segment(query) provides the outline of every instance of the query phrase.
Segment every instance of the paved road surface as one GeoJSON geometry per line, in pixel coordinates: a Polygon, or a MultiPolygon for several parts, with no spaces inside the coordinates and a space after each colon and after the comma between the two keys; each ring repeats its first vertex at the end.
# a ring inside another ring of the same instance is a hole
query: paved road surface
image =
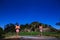
{"type": "Polygon", "coordinates": [[[54,37],[49,37],[43,36],[39,37],[27,36],[21,36],[18,38],[14,38],[4,39],[0,39],[1,40],[60,40],[60,39],[58,39],[54,37]]]}
{"type": "Polygon", "coordinates": [[[54,38],[56,37],[48,37],[44,36],[38,37],[26,36],[24,36],[20,39],[23,40],[60,40],[60,39],[54,38]]]}

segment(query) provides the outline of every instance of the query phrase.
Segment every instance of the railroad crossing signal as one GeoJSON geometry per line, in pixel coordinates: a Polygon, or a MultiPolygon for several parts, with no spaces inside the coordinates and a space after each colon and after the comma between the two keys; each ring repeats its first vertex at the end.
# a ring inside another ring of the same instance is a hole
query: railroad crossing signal
{"type": "Polygon", "coordinates": [[[41,32],[43,31],[43,27],[41,26],[39,26],[40,33],[41,32]]]}
{"type": "Polygon", "coordinates": [[[17,36],[18,38],[18,34],[19,32],[20,26],[16,25],[16,27],[15,27],[17,36]]]}
{"type": "Polygon", "coordinates": [[[15,29],[20,29],[20,26],[16,25],[15,29]]]}
{"type": "Polygon", "coordinates": [[[39,26],[39,29],[41,33],[40,35],[42,36],[43,28],[43,26],[39,26]]]}

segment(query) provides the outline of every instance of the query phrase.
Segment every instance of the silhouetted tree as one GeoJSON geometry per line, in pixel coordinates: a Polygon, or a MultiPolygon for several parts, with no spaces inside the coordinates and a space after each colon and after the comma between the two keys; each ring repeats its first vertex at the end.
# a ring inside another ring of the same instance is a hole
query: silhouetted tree
{"type": "Polygon", "coordinates": [[[19,26],[19,23],[17,22],[14,24],[19,26]]]}
{"type": "Polygon", "coordinates": [[[4,31],[7,32],[15,32],[15,25],[11,23],[6,25],[5,26],[4,31]]]}
{"type": "Polygon", "coordinates": [[[5,34],[3,29],[0,27],[0,38],[4,38],[4,34],[5,34]]]}
{"type": "Polygon", "coordinates": [[[21,31],[24,31],[25,27],[26,26],[21,24],[20,27],[21,31]]]}
{"type": "MultiPolygon", "coordinates": [[[[60,26],[60,22],[57,22],[56,25],[59,26],[60,26]]],[[[60,29],[56,32],[60,33],[60,29]]]]}
{"type": "Polygon", "coordinates": [[[40,23],[38,22],[33,22],[29,25],[31,26],[31,30],[33,31],[37,31],[38,28],[40,23]]]}
{"type": "Polygon", "coordinates": [[[57,22],[56,25],[60,26],[60,22],[57,22]]]}
{"type": "Polygon", "coordinates": [[[51,32],[56,32],[58,30],[50,25],[49,26],[51,32]]]}

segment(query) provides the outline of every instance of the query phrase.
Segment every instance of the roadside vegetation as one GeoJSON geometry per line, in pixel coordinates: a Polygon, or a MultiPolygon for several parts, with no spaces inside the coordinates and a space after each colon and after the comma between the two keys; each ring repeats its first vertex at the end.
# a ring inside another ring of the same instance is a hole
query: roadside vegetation
{"type": "MultiPolygon", "coordinates": [[[[17,35],[22,36],[40,36],[41,32],[19,32],[19,34],[17,35]]],[[[60,33],[54,32],[44,32],[43,31],[42,36],[48,36],[60,38],[60,33]]],[[[9,32],[11,33],[7,33],[6,32],[5,37],[16,36],[16,33],[13,33],[9,32]]]]}
{"type": "MultiPolygon", "coordinates": [[[[57,29],[52,27],[51,25],[42,23],[36,22],[31,22],[33,23],[29,24],[28,23],[24,25],[22,24],[21,23],[20,27],[19,31],[20,29],[19,36],[36,36],[41,34],[41,32],[39,30],[39,25],[43,26],[43,30],[42,35],[44,36],[48,36],[60,38],[60,30],[57,29]]],[[[16,34],[15,30],[16,32],[15,25],[20,25],[18,23],[12,24],[14,23],[8,23],[10,24],[6,24],[4,27],[4,31],[0,26],[0,38],[8,37],[12,36],[16,36],[16,34]]],[[[57,23],[57,25],[58,25],[58,24],[57,23]]]]}

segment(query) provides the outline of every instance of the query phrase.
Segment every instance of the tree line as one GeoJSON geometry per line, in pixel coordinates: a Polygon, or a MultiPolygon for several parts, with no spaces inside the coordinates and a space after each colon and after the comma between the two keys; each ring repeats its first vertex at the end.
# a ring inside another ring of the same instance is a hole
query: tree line
{"type": "Polygon", "coordinates": [[[13,23],[6,24],[4,27],[4,32],[15,32],[16,28],[15,30],[15,25],[20,25],[20,31],[24,32],[27,31],[25,32],[29,31],[31,32],[32,31],[39,31],[39,25],[42,25],[44,29],[45,28],[49,28],[50,30],[48,31],[57,31],[57,29],[52,27],[51,25],[41,23],[37,22],[33,22],[30,24],[24,24],[26,25],[21,24],[21,25],[17,23],[13,24],[13,23]]]}
{"type": "MultiPolygon", "coordinates": [[[[19,30],[20,30],[20,32],[39,32],[39,25],[43,26],[43,28],[46,28],[44,29],[47,32],[48,31],[49,32],[50,31],[50,32],[57,32],[58,30],[56,28],[54,28],[51,26],[52,25],[44,24],[45,23],[33,22],[29,24],[25,24],[24,26],[23,24],[15,23],[14,25],[13,23],[9,23],[9,24],[7,24],[4,26],[4,30],[0,27],[0,36],[2,36],[2,34],[4,34],[4,33],[8,33],[8,32],[15,32],[16,29],[15,29],[15,25],[20,25],[20,29],[19,30]],[[47,29],[48,27],[49,29],[47,29]],[[46,29],[47,29],[47,30],[46,29]]],[[[56,25],[59,25],[56,23],[56,25]]],[[[59,32],[60,32],[60,31],[59,32]]]]}

